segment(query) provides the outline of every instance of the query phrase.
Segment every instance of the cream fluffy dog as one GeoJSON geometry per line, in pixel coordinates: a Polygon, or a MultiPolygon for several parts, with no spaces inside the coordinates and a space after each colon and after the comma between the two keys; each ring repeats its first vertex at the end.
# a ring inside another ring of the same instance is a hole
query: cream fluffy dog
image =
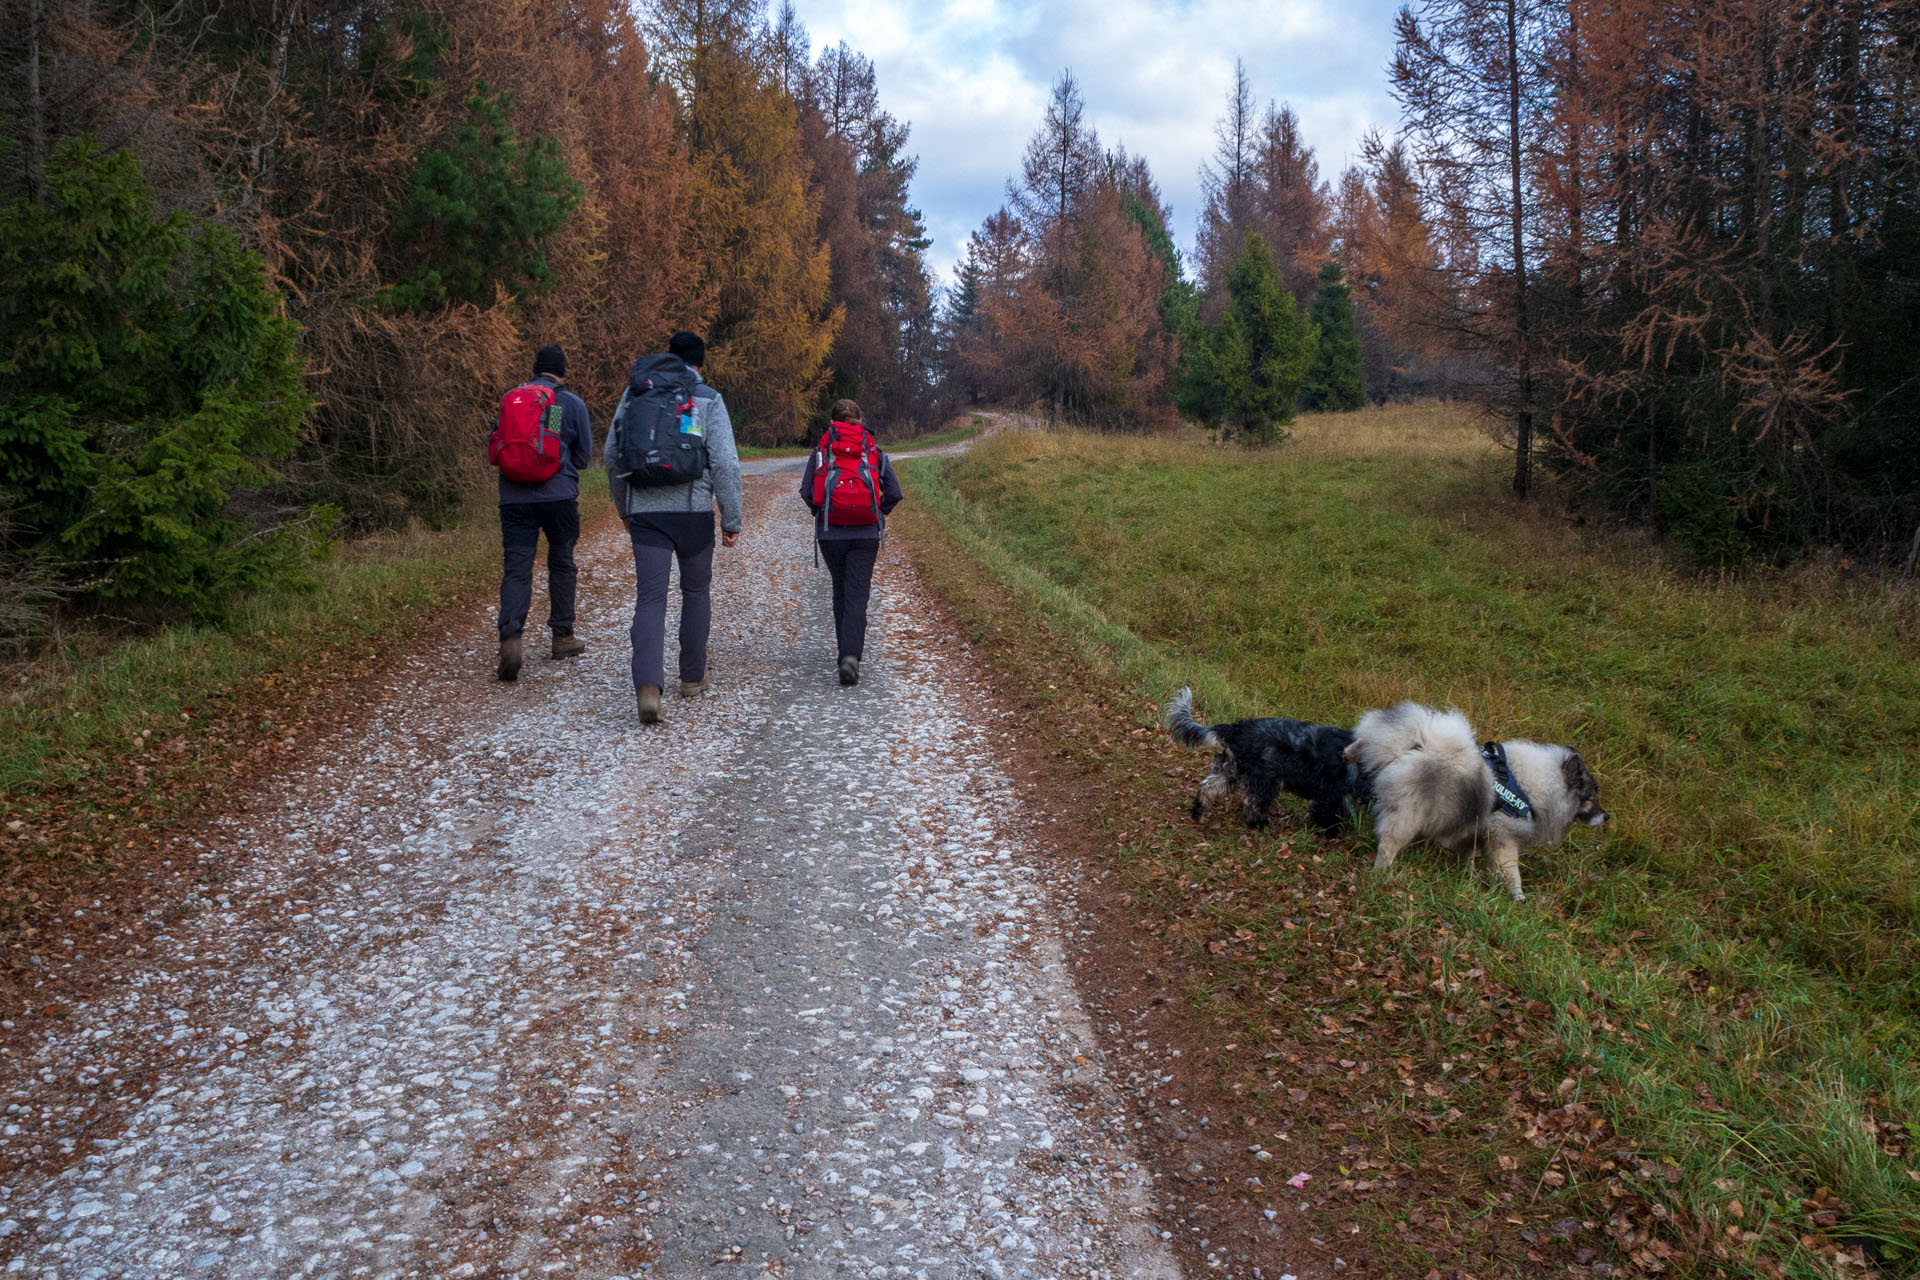
{"type": "Polygon", "coordinates": [[[1377,820],[1376,871],[1390,868],[1402,847],[1424,836],[1457,853],[1486,845],[1494,875],[1516,900],[1524,897],[1518,861],[1522,848],[1557,844],[1575,823],[1600,827],[1609,817],[1599,803],[1599,784],[1577,753],[1567,747],[1516,740],[1479,746],[1465,715],[1408,702],[1364,714],[1343,754],[1371,781],[1377,820]]]}

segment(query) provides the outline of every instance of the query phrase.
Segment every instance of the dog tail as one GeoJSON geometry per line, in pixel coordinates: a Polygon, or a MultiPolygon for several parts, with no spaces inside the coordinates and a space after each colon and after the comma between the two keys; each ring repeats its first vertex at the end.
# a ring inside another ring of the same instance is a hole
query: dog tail
{"type": "Polygon", "coordinates": [[[1392,793],[1418,798],[1416,803],[1427,821],[1421,824],[1436,832],[1463,829],[1474,825],[1490,808],[1490,783],[1474,731],[1465,716],[1457,710],[1440,711],[1408,701],[1391,708],[1367,712],[1355,727],[1353,743],[1342,753],[1349,762],[1356,764],[1381,795],[1392,793]]]}
{"type": "Polygon", "coordinates": [[[1389,708],[1367,711],[1355,726],[1352,743],[1342,752],[1348,760],[1373,773],[1411,752],[1423,752],[1457,758],[1462,750],[1476,756],[1478,751],[1471,726],[1462,713],[1451,710],[1444,712],[1410,701],[1389,708]]]}
{"type": "Polygon", "coordinates": [[[1187,748],[1219,750],[1223,749],[1223,744],[1217,733],[1210,727],[1197,722],[1192,715],[1192,693],[1190,688],[1183,688],[1166,707],[1163,714],[1163,723],[1177,743],[1187,748]]]}

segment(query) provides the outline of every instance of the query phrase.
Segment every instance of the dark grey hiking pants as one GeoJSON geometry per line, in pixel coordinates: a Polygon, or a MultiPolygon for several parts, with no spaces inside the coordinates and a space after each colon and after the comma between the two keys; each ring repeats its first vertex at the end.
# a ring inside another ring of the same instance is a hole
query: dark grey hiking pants
{"type": "Polygon", "coordinates": [[[522,634],[531,604],[533,567],[541,533],[548,537],[549,626],[555,635],[571,635],[575,618],[577,570],[573,552],[580,532],[577,499],[547,501],[503,503],[500,507],[503,553],[503,576],[501,585],[498,630],[502,641],[522,634]]]}
{"type": "Polygon", "coordinates": [[[636,599],[631,631],[633,683],[636,689],[649,685],[664,688],[664,646],[666,609],[672,565],[678,560],[682,601],[679,634],[678,672],[681,682],[695,682],[705,679],[711,612],[711,582],[715,542],[713,516],[711,512],[655,513],[627,517],[636,570],[636,599]]]}
{"type": "Polygon", "coordinates": [[[877,539],[822,539],[818,545],[830,574],[838,656],[863,658],[872,578],[881,542],[877,539]]]}

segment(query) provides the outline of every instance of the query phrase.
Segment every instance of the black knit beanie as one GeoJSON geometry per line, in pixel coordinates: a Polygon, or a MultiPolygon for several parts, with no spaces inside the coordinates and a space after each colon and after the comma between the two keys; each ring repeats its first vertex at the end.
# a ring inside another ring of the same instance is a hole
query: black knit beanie
{"type": "Polygon", "coordinates": [[[561,377],[566,376],[567,360],[564,352],[558,344],[544,347],[536,354],[533,366],[533,372],[535,376],[546,373],[561,377]]]}
{"type": "Polygon", "coordinates": [[[679,357],[688,365],[698,367],[704,365],[706,345],[703,339],[697,334],[684,330],[675,333],[670,339],[668,345],[669,354],[679,357]]]}

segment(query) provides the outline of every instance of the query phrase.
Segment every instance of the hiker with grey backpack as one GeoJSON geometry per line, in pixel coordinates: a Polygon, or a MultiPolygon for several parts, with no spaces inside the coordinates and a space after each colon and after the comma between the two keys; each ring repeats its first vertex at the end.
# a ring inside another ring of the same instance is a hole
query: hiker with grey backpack
{"type": "Polygon", "coordinates": [[[814,515],[818,555],[825,561],[831,578],[840,685],[856,686],[864,653],[872,579],[884,533],[885,518],[903,497],[893,467],[864,423],[860,406],[848,398],[834,403],[831,423],[805,465],[798,492],[814,515]]]}
{"type": "Polygon", "coordinates": [[[700,378],[706,346],[699,336],[684,330],[673,335],[666,354],[640,356],[631,367],[628,385],[615,412],[605,452],[612,500],[629,531],[635,561],[636,597],[631,631],[632,673],[640,722],[653,725],[661,719],[666,608],[671,570],[678,562],[682,600],[678,657],[679,693],[691,698],[707,688],[715,504],[720,510],[721,546],[736,544],[742,523],[741,478],[730,418],[723,397],[700,378]]]}

